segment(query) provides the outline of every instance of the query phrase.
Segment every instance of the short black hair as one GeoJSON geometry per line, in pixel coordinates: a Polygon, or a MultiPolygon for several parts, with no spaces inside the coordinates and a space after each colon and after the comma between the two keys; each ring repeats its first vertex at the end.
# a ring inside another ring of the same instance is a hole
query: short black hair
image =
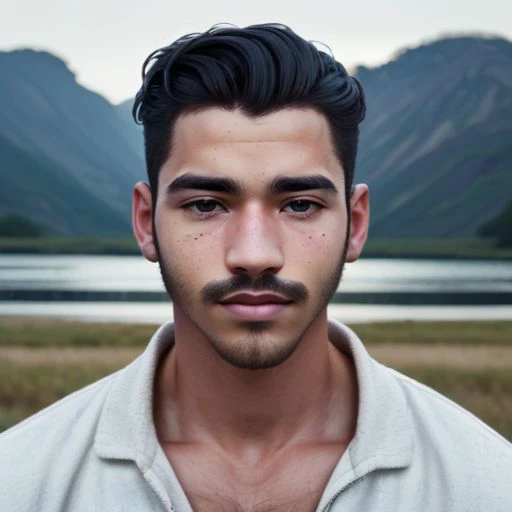
{"type": "Polygon", "coordinates": [[[325,115],[330,126],[334,146],[344,171],[346,200],[348,209],[355,166],[360,122],[364,119],[366,109],[362,87],[356,79],[348,74],[344,67],[331,56],[299,36],[287,26],[276,24],[263,24],[241,28],[230,26],[215,26],[203,33],[188,34],[173,43],[150,54],[143,65],[143,84],[135,98],[133,113],[136,122],[144,125],[145,156],[149,181],[155,206],[159,170],[170,155],[174,125],[178,115],[202,108],[217,106],[230,110],[238,108],[248,116],[261,116],[287,107],[312,108],[325,115]]]}

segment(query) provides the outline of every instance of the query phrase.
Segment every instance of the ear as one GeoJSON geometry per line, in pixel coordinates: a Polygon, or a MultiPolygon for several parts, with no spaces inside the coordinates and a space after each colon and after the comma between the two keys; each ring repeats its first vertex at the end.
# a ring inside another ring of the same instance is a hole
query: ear
{"type": "Polygon", "coordinates": [[[350,232],[348,242],[349,245],[347,253],[346,262],[354,262],[360,255],[366,242],[368,234],[370,213],[369,200],[369,193],[367,184],[358,184],[353,187],[350,201],[351,205],[351,219],[350,232]]]}
{"type": "Polygon", "coordinates": [[[158,257],[153,233],[152,210],[152,202],[151,191],[148,185],[143,182],[138,182],[135,186],[133,191],[132,214],[132,228],[142,253],[146,259],[152,262],[158,262],[158,257]]]}

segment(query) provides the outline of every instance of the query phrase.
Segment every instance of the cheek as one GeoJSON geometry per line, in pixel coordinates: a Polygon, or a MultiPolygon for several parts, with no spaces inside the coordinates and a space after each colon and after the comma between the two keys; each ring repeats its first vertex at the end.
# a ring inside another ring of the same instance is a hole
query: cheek
{"type": "Polygon", "coordinates": [[[345,241],[347,228],[346,215],[340,214],[340,210],[336,209],[325,213],[318,222],[306,223],[298,228],[287,230],[287,236],[303,251],[313,251],[317,254],[315,259],[331,256],[343,250],[345,241]]]}
{"type": "Polygon", "coordinates": [[[289,269],[293,269],[299,273],[305,269],[314,273],[321,274],[326,271],[337,265],[343,253],[344,239],[343,233],[329,233],[325,230],[302,233],[300,235],[296,234],[288,239],[286,254],[286,263],[289,269]]]}
{"type": "Polygon", "coordinates": [[[346,235],[346,218],[336,211],[327,213],[318,223],[305,224],[300,230],[287,230],[286,236],[295,246],[294,252],[301,252],[308,255],[313,254],[313,260],[316,261],[331,257],[334,257],[337,261],[337,254],[343,251],[346,235]]]}
{"type": "Polygon", "coordinates": [[[210,269],[215,268],[220,257],[219,248],[216,237],[210,235],[206,232],[199,230],[195,233],[180,233],[178,229],[168,229],[162,234],[162,230],[157,230],[160,250],[170,271],[193,279],[200,275],[208,274],[210,269]]]}

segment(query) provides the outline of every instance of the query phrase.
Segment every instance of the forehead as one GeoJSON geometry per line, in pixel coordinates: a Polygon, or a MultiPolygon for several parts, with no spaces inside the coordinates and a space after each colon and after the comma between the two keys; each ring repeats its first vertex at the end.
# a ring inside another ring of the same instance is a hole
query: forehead
{"type": "Polygon", "coordinates": [[[214,107],[183,114],[176,120],[170,157],[163,167],[162,171],[175,172],[186,167],[199,168],[203,171],[226,172],[236,169],[249,171],[265,169],[286,172],[303,169],[306,171],[326,169],[340,173],[341,168],[332,144],[330,128],[325,116],[312,109],[307,108],[303,109],[295,108],[283,109],[261,116],[248,116],[240,110],[227,110],[214,107]]]}
{"type": "Polygon", "coordinates": [[[214,107],[180,115],[176,123],[176,135],[193,136],[202,142],[216,141],[221,142],[271,142],[276,140],[307,143],[313,138],[317,143],[322,139],[329,140],[330,136],[329,126],[325,117],[312,109],[300,109],[296,108],[284,109],[260,116],[250,116],[244,113],[240,109],[230,110],[214,107]]]}

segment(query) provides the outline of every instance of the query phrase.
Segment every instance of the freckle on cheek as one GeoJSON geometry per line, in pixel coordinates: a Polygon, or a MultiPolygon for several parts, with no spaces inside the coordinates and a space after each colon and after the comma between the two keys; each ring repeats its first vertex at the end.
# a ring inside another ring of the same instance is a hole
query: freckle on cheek
{"type": "Polygon", "coordinates": [[[322,236],[325,237],[325,233],[322,233],[322,236]]]}

